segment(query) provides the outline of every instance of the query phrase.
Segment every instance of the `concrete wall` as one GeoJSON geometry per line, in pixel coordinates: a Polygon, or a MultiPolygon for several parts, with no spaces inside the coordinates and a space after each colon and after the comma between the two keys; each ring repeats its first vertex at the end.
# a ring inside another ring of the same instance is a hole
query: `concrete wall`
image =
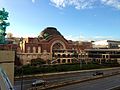
{"type": "Polygon", "coordinates": [[[2,51],[1,49],[0,54],[0,67],[2,67],[5,71],[8,76],[8,77],[10,80],[13,86],[14,82],[14,63],[15,55],[15,51],[3,51],[5,50],[2,51]]]}

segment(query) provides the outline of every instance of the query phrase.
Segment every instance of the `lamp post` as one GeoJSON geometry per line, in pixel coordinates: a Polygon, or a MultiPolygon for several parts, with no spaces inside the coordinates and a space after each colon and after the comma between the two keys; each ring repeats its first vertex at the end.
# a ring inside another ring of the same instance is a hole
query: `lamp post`
{"type": "Polygon", "coordinates": [[[78,54],[78,59],[80,63],[80,69],[82,69],[82,61],[79,57],[79,52],[78,54]]]}
{"type": "Polygon", "coordinates": [[[21,90],[23,90],[23,69],[21,65],[21,90]]]}
{"type": "MultiPolygon", "coordinates": [[[[20,67],[21,71],[21,90],[23,90],[23,70],[22,63],[20,67]]],[[[21,37],[20,39],[21,45],[21,49],[22,47],[21,53],[23,53],[23,37],[21,37]]],[[[23,63],[23,60],[22,61],[23,63]]]]}
{"type": "Polygon", "coordinates": [[[80,60],[80,69],[82,69],[82,60],[80,60]]]}

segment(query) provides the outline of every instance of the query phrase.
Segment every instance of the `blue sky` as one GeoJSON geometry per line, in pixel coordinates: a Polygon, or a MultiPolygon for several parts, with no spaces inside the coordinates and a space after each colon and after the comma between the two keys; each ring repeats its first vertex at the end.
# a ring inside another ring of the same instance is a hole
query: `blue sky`
{"type": "Polygon", "coordinates": [[[13,33],[13,36],[22,37],[37,37],[44,28],[51,26],[56,27],[61,33],[65,38],[75,40],[101,40],[105,39],[120,40],[120,0],[0,0],[0,9],[5,8],[9,13],[8,22],[10,22],[10,26],[7,27],[7,33],[9,32],[13,33]]]}

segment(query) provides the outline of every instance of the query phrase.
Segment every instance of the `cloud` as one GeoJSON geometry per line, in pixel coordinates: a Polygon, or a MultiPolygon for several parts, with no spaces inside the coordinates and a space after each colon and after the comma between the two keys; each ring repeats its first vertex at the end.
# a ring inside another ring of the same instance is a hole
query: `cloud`
{"type": "Polygon", "coordinates": [[[68,40],[79,41],[80,37],[78,36],[68,35],[64,37],[68,40]]]}
{"type": "Polygon", "coordinates": [[[64,36],[67,40],[78,41],[91,41],[104,40],[119,40],[119,38],[117,38],[110,36],[86,36],[82,34],[78,35],[72,36],[74,35],[68,35],[64,36]]]}
{"type": "Polygon", "coordinates": [[[85,9],[92,8],[96,6],[97,6],[96,3],[96,2],[102,5],[105,5],[110,6],[115,8],[120,9],[120,1],[118,0],[51,0],[49,1],[53,4],[52,5],[58,8],[64,8],[68,6],[72,6],[77,9],[79,10],[80,9],[85,9]]]}
{"type": "Polygon", "coordinates": [[[83,9],[88,8],[92,8],[93,5],[95,1],[98,1],[96,0],[50,0],[55,7],[59,8],[63,8],[67,6],[73,6],[77,9],[83,9]]]}
{"type": "Polygon", "coordinates": [[[32,0],[32,3],[35,3],[35,0],[32,0]]]}
{"type": "Polygon", "coordinates": [[[95,36],[94,39],[112,39],[114,37],[110,36],[95,36]]]}
{"type": "Polygon", "coordinates": [[[120,9],[120,1],[118,0],[101,0],[101,2],[105,5],[111,6],[115,8],[120,9]]]}

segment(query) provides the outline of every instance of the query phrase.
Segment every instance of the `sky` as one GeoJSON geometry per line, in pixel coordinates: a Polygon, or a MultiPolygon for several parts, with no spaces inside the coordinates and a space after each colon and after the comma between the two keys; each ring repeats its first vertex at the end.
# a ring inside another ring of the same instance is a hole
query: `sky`
{"type": "Polygon", "coordinates": [[[37,37],[40,33],[42,31],[47,27],[55,27],[66,39],[73,40],[101,40],[105,39],[114,40],[120,40],[120,0],[0,0],[0,9],[1,11],[3,7],[8,13],[9,11],[9,16],[7,21],[5,22],[10,22],[10,26],[8,26],[6,32],[9,33],[13,33],[13,36],[18,37],[37,37]]]}

